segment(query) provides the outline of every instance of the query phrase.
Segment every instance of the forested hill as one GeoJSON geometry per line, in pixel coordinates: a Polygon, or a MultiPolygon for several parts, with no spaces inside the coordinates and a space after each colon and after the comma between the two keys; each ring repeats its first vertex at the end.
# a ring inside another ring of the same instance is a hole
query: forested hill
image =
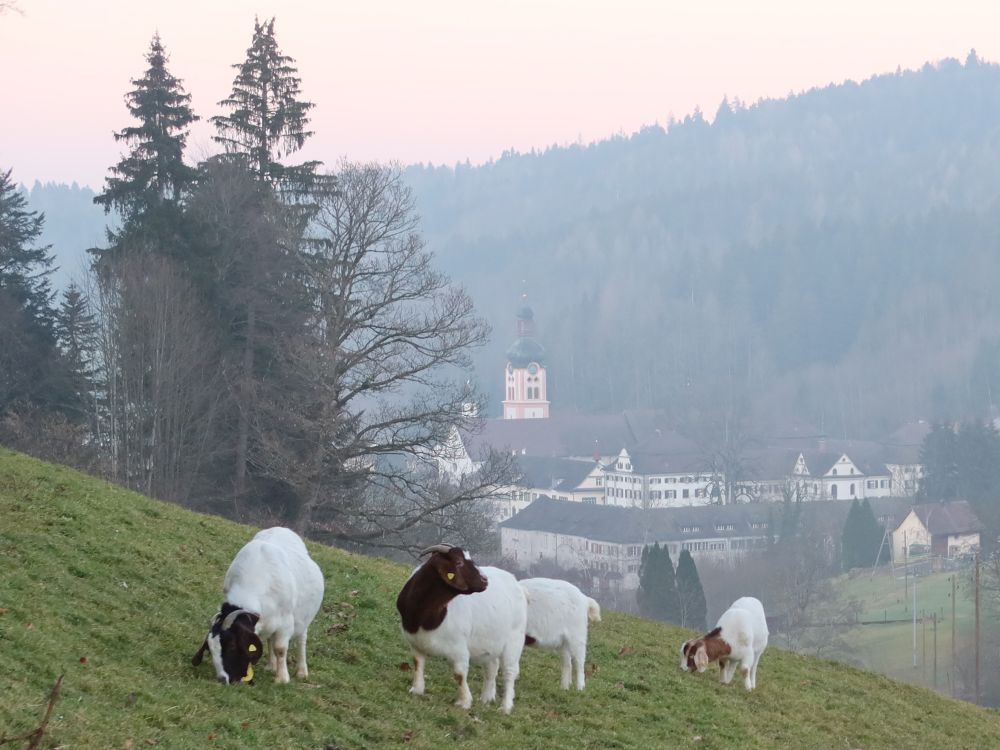
{"type": "MultiPolygon", "coordinates": [[[[408,168],[426,238],[442,269],[464,284],[495,329],[491,346],[476,353],[478,377],[498,414],[505,350],[515,336],[514,312],[523,287],[528,292],[548,357],[552,411],[608,411],[634,407],[662,407],[681,425],[704,425],[741,414],[754,431],[766,431],[791,420],[816,426],[835,436],[879,436],[911,418],[984,416],[1000,393],[1000,162],[1000,67],[970,56],[964,63],[954,60],[746,106],[725,101],[710,123],[697,112],[684,120],[595,143],[503,157],[483,166],[408,168]]],[[[46,237],[66,269],[100,236],[103,217],[87,190],[47,185],[30,190],[31,207],[47,211],[46,237]]]]}
{"type": "Polygon", "coordinates": [[[609,410],[635,406],[665,407],[680,420],[699,418],[730,405],[813,423],[833,435],[886,433],[907,418],[945,414],[985,414],[993,393],[999,394],[1000,266],[1000,67],[971,57],[964,63],[955,60],[746,106],[724,102],[710,124],[698,112],[678,122],[589,145],[510,155],[480,167],[409,169],[427,237],[444,267],[465,284],[495,327],[494,345],[480,357],[480,376],[498,401],[503,351],[514,335],[513,310],[525,278],[542,340],[548,348],[553,409],[609,410]]]}
{"type": "MultiPolygon", "coordinates": [[[[71,185],[48,183],[43,184],[36,181],[30,189],[24,189],[31,210],[44,212],[45,218],[41,240],[43,244],[50,245],[57,269],[52,278],[53,286],[58,290],[64,289],[70,281],[82,279],[89,261],[86,251],[90,248],[102,246],[106,239],[105,229],[109,221],[102,208],[93,204],[94,191],[87,187],[82,187],[75,183],[71,185]]],[[[1,169],[17,165],[0,165],[1,169]]],[[[15,168],[14,177],[19,176],[15,168]]]]}

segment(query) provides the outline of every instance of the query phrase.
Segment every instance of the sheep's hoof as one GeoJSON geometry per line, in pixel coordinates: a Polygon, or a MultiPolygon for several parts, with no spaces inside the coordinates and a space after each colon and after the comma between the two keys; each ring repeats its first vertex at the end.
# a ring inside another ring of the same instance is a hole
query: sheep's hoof
{"type": "Polygon", "coordinates": [[[456,701],[454,705],[461,708],[465,710],[470,710],[472,706],[472,700],[463,700],[461,699],[456,701]]]}
{"type": "Polygon", "coordinates": [[[415,695],[424,695],[424,687],[411,686],[409,689],[409,693],[415,695]]]}
{"type": "Polygon", "coordinates": [[[508,705],[504,704],[500,707],[500,711],[505,715],[510,715],[513,708],[512,704],[508,705]]]}

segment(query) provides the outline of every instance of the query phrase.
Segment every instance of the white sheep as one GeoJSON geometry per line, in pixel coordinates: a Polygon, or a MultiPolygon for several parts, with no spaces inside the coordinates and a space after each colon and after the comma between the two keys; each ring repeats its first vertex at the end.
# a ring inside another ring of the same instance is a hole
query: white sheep
{"type": "Polygon", "coordinates": [[[588,631],[588,621],[601,621],[600,604],[585,595],[575,586],[567,581],[545,578],[533,578],[519,581],[527,596],[527,611],[526,644],[549,649],[560,649],[562,658],[561,688],[569,690],[573,667],[575,667],[577,690],[583,690],[585,685],[585,668],[588,631]]]}
{"type": "Polygon", "coordinates": [[[429,656],[441,656],[450,660],[459,689],[458,705],[466,709],[472,708],[472,696],[468,683],[469,661],[483,665],[485,676],[481,697],[483,703],[496,700],[496,681],[498,670],[503,670],[504,694],[500,709],[507,715],[512,710],[520,657],[525,642],[526,600],[524,592],[513,575],[501,569],[490,567],[479,568],[461,548],[440,544],[424,550],[429,558],[412,573],[397,598],[397,608],[401,616],[403,635],[413,654],[415,665],[411,693],[421,695],[425,690],[424,671],[425,659],[429,656]]]}
{"type": "Polygon", "coordinates": [[[261,657],[263,642],[268,642],[269,665],[276,673],[275,682],[288,683],[287,651],[290,639],[298,637],[299,653],[296,675],[300,678],[308,677],[306,651],[308,627],[321,607],[325,585],[322,571],[310,556],[302,539],[289,528],[275,527],[260,531],[236,554],[225,576],[223,588],[224,602],[214,618],[208,635],[191,662],[199,665],[206,649],[211,653],[218,680],[224,683],[249,682],[253,677],[253,666],[261,657]]]}
{"type": "Polygon", "coordinates": [[[722,683],[728,684],[739,667],[743,669],[745,689],[750,690],[756,688],[756,674],[760,659],[768,643],[768,630],[764,610],[760,601],[753,597],[742,597],[734,602],[731,606],[719,619],[715,628],[700,638],[688,640],[681,647],[681,670],[703,672],[711,661],[719,661],[722,683]]]}

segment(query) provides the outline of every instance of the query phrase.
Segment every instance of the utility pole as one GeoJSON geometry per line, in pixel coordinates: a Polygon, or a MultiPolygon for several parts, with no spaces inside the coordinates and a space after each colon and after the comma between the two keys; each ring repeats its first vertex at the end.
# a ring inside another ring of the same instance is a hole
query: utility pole
{"type": "Polygon", "coordinates": [[[920,619],[921,623],[922,656],[921,658],[922,682],[926,685],[926,622],[925,611],[922,610],[920,619]]]}
{"type": "Polygon", "coordinates": [[[975,559],[975,590],[974,594],[975,608],[975,669],[974,673],[975,685],[975,701],[978,706],[980,703],[980,563],[979,552],[977,551],[975,559]]]}
{"type": "Polygon", "coordinates": [[[935,691],[937,687],[937,612],[933,612],[933,617],[933,671],[932,686],[935,691]]]}
{"type": "Polygon", "coordinates": [[[908,548],[906,531],[904,529],[903,538],[904,543],[903,547],[904,553],[904,602],[909,599],[908,592],[908,548]]]}
{"type": "Polygon", "coordinates": [[[912,652],[913,668],[917,668],[916,643],[916,617],[917,595],[916,576],[914,576],[914,582],[912,587],[913,591],[912,631],[912,652]]]}
{"type": "Polygon", "coordinates": [[[955,688],[956,660],[956,578],[954,572],[951,577],[952,590],[951,595],[951,673],[952,696],[954,699],[956,692],[955,688]]]}

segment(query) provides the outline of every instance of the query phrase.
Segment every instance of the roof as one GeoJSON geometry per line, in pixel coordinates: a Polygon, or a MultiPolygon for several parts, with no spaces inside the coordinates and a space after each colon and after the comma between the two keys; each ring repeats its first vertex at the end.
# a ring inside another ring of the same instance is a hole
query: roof
{"type": "Polygon", "coordinates": [[[624,447],[631,447],[638,441],[624,415],[584,415],[564,414],[542,419],[484,419],[477,431],[461,430],[461,438],[471,458],[478,460],[487,448],[524,455],[552,457],[593,457],[597,452],[601,455],[616,454],[624,447]]]}
{"type": "Polygon", "coordinates": [[[571,491],[580,486],[597,465],[594,461],[578,460],[525,455],[517,457],[516,464],[519,474],[518,485],[534,489],[571,491]]]}
{"type": "MultiPolygon", "coordinates": [[[[502,528],[563,534],[618,544],[650,544],[656,541],[679,541],[736,537],[765,537],[768,529],[751,527],[751,523],[776,523],[781,511],[781,503],[757,503],[721,506],[717,505],[645,509],[589,504],[542,497],[517,514],[501,523],[502,528]],[[698,532],[682,531],[686,528],[700,527],[698,532]]],[[[804,503],[803,510],[808,514],[817,514],[819,522],[831,533],[840,534],[852,503],[845,501],[814,501],[804,503]]],[[[911,505],[905,498],[880,498],[869,500],[876,517],[887,516],[890,523],[905,516],[911,505]]]]}
{"type": "Polygon", "coordinates": [[[685,472],[701,472],[708,471],[710,461],[694,442],[672,430],[657,429],[652,437],[628,449],[633,472],[646,475],[685,472]]]}
{"type": "Polygon", "coordinates": [[[766,532],[762,529],[751,529],[750,522],[766,522],[774,512],[774,506],[767,504],[644,509],[590,504],[542,497],[500,525],[505,528],[565,534],[594,540],[624,544],[644,544],[656,541],[677,541],[710,538],[761,536],[766,532]],[[682,532],[683,527],[700,527],[700,532],[682,532]],[[716,525],[733,525],[733,530],[716,530],[716,525]]]}
{"type": "Polygon", "coordinates": [[[528,366],[532,362],[543,364],[545,357],[545,349],[533,336],[523,335],[517,338],[507,350],[506,355],[509,362],[515,367],[520,368],[528,366]]]}
{"type": "Polygon", "coordinates": [[[968,502],[964,500],[957,500],[952,502],[915,505],[912,509],[926,529],[934,536],[984,531],[984,527],[968,502]]]}

